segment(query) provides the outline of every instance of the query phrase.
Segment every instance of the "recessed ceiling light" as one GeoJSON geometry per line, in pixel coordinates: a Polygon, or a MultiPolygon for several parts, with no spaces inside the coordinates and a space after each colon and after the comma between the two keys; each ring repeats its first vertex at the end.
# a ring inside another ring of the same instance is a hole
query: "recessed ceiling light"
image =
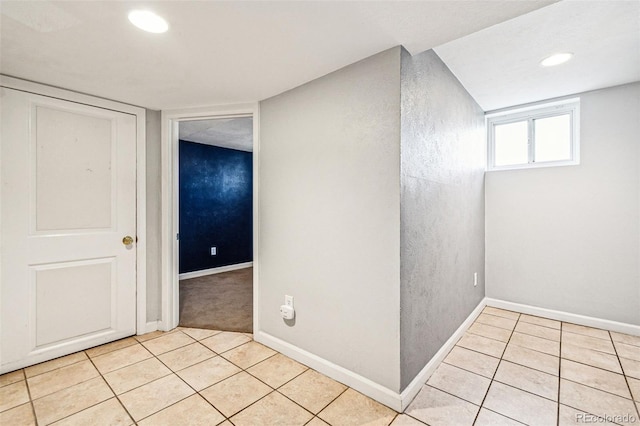
{"type": "Polygon", "coordinates": [[[153,33],[165,33],[168,29],[168,23],[161,17],[150,11],[140,10],[134,10],[129,13],[128,18],[132,24],[145,31],[153,33]]]}
{"type": "Polygon", "coordinates": [[[541,65],[547,67],[558,65],[564,63],[568,61],[572,58],[573,54],[571,53],[558,53],[550,56],[544,59],[540,63],[541,65]]]}

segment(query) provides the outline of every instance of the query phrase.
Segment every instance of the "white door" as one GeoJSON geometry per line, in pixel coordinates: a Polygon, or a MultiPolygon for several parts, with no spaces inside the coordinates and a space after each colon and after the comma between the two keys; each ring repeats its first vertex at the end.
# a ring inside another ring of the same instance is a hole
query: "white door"
{"type": "Polygon", "coordinates": [[[136,255],[135,242],[136,220],[136,117],[129,114],[0,87],[1,127],[1,295],[0,300],[1,324],[0,373],[40,362],[133,334],[136,330],[136,255]],[[125,246],[122,239],[130,235],[134,242],[125,246]]]}

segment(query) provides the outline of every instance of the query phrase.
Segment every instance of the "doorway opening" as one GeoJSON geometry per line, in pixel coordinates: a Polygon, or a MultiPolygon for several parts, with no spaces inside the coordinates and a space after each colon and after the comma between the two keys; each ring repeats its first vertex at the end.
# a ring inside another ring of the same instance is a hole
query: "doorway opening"
{"type": "Polygon", "coordinates": [[[253,329],[253,151],[253,116],[235,116],[178,121],[177,171],[178,265],[179,326],[251,333],[253,329]]]}

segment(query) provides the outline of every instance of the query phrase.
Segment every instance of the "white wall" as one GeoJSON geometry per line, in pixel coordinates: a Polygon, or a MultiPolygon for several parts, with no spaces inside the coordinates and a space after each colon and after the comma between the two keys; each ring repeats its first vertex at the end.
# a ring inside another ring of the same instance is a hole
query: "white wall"
{"type": "Polygon", "coordinates": [[[581,165],[574,166],[521,170],[488,172],[486,178],[486,283],[488,297],[632,324],[640,324],[640,108],[640,82],[581,94],[581,165]]]}
{"type": "Polygon", "coordinates": [[[259,250],[259,326],[261,330],[373,381],[393,391],[399,391],[400,251],[400,47],[376,55],[260,103],[259,250]],[[295,297],[296,324],[286,324],[278,312],[286,294],[295,297]]]}

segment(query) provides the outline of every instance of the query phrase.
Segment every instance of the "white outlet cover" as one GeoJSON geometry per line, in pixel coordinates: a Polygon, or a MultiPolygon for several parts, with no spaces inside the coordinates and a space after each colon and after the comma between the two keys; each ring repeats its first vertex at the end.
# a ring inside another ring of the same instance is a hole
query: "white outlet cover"
{"type": "Polygon", "coordinates": [[[285,319],[290,320],[294,318],[295,314],[295,313],[294,309],[290,306],[285,305],[281,305],[280,308],[280,312],[283,319],[285,319]]]}
{"type": "Polygon", "coordinates": [[[294,300],[293,296],[285,295],[285,305],[293,308],[294,306],[294,300]]]}

